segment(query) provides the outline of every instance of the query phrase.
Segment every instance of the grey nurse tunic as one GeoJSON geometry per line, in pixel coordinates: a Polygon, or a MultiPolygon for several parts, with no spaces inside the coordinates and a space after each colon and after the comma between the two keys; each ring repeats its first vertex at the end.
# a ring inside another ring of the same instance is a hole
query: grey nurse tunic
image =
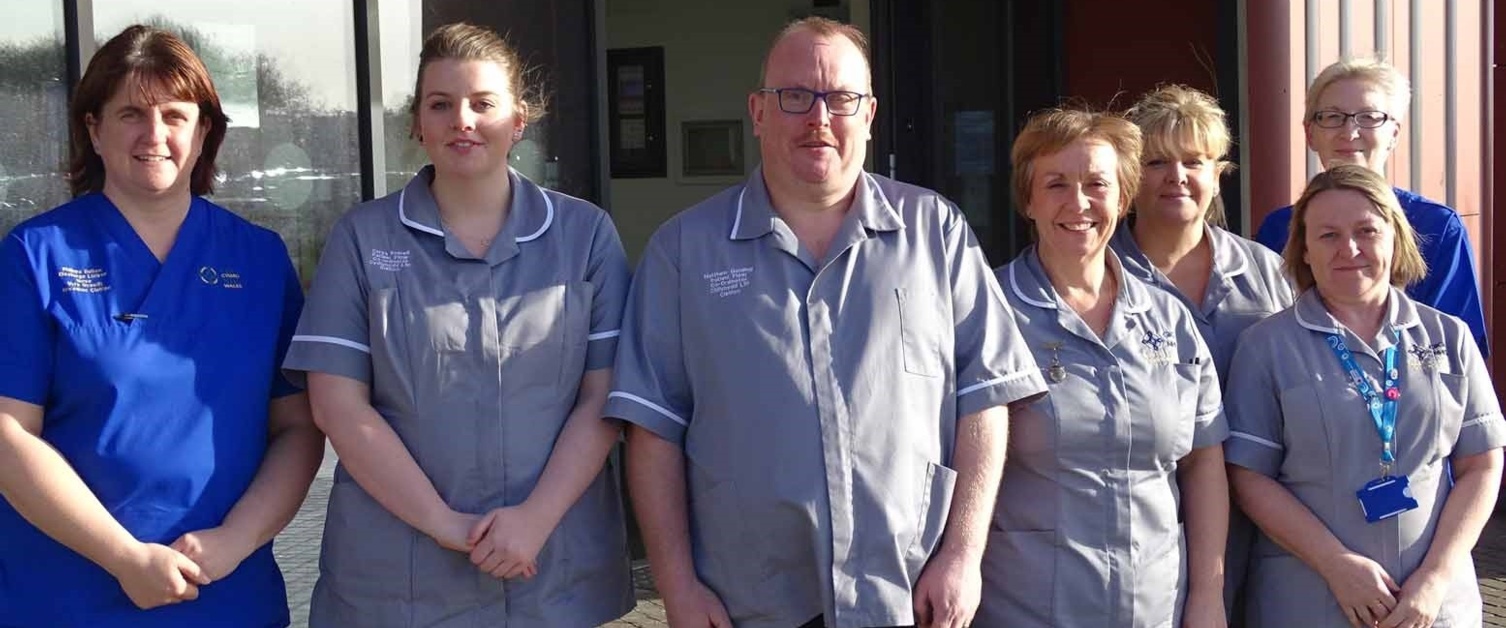
{"type": "MultiPolygon", "coordinates": [[[[1179,300],[1191,311],[1204,340],[1208,344],[1222,384],[1226,383],[1238,336],[1252,324],[1291,305],[1295,297],[1282,268],[1282,259],[1264,246],[1212,225],[1204,225],[1205,237],[1210,242],[1213,258],[1210,279],[1200,306],[1192,302],[1146,256],[1135,239],[1129,221],[1123,222],[1111,241],[1111,246],[1121,257],[1126,271],[1150,285],[1165,291],[1179,300]]],[[[1238,507],[1231,507],[1225,566],[1225,602],[1232,614],[1246,578],[1249,552],[1254,540],[1255,527],[1238,507]]]]}
{"type": "Polygon", "coordinates": [[[1041,268],[1034,246],[998,272],[1022,335],[1045,374],[1058,364],[1065,375],[1052,382],[1049,396],[1014,414],[1007,460],[983,566],[984,596],[975,625],[987,627],[1154,627],[1179,625],[1186,584],[1186,551],[1180,517],[1180,491],[1176,475],[1179,461],[1195,449],[1219,445],[1227,435],[1215,369],[1190,313],[1180,302],[1123,272],[1114,252],[1107,253],[1110,267],[1121,279],[1110,323],[1101,339],[1061,300],[1041,268]]]}
{"type": "MultiPolygon", "coordinates": [[[[1295,306],[1251,327],[1241,338],[1231,372],[1226,400],[1232,435],[1225,448],[1228,462],[1276,479],[1315,515],[1346,547],[1379,563],[1396,582],[1403,583],[1423,561],[1451,487],[1444,464],[1451,457],[1473,455],[1506,445],[1506,428],[1489,376],[1467,327],[1456,318],[1416,304],[1400,290],[1391,289],[1384,327],[1373,349],[1330,316],[1315,290],[1302,294],[1295,306]],[[1399,343],[1399,389],[1393,475],[1406,475],[1419,508],[1373,524],[1366,522],[1355,492],[1378,476],[1381,442],[1364,402],[1325,340],[1329,334],[1341,334],[1360,368],[1376,382],[1382,381],[1380,351],[1399,343]],[[1392,328],[1400,335],[1400,343],[1393,341],[1392,328]]],[[[1253,628],[1294,626],[1337,627],[1349,625],[1323,579],[1310,567],[1262,534],[1254,547],[1248,584],[1247,625],[1253,628]]],[[[1471,560],[1462,560],[1435,627],[1480,626],[1483,610],[1471,560]]]]}
{"type": "MultiPolygon", "coordinates": [[[[391,426],[448,505],[471,514],[523,502],[535,486],[575,400],[584,371],[611,367],[628,280],[625,256],[610,218],[590,203],[542,189],[512,172],[513,202],[507,222],[484,257],[477,259],[442,226],[430,189],[433,168],[426,168],[398,193],[355,207],[336,224],[329,238],[284,368],[335,374],[369,384],[372,405],[391,426]]],[[[562,520],[538,555],[539,574],[531,580],[500,581],[478,570],[464,553],[446,550],[384,509],[340,466],[335,472],[323,539],[320,576],[312,596],[311,627],[595,626],[624,614],[633,605],[623,517],[615,471],[608,464],[562,520]]]]}
{"type": "Polygon", "coordinates": [[[1263,246],[1215,226],[1205,225],[1205,236],[1212,247],[1213,263],[1210,278],[1201,305],[1194,304],[1146,256],[1134,238],[1130,222],[1126,220],[1111,239],[1111,246],[1120,257],[1126,272],[1150,286],[1166,291],[1184,304],[1192,314],[1199,330],[1210,349],[1222,384],[1226,381],[1228,370],[1239,334],[1254,323],[1291,305],[1295,297],[1282,269],[1282,259],[1263,246]]]}
{"type": "Polygon", "coordinates": [[[912,588],[943,534],[957,473],[951,468],[959,418],[1043,393],[1044,386],[962,213],[933,192],[865,173],[858,181],[853,201],[825,260],[814,259],[774,211],[759,170],[749,180],[681,213],[659,228],[646,248],[629,297],[613,388],[605,413],[641,426],[685,449],[693,560],[697,574],[721,599],[738,628],[791,628],[824,613],[827,625],[843,628],[913,624],[912,588]]]}

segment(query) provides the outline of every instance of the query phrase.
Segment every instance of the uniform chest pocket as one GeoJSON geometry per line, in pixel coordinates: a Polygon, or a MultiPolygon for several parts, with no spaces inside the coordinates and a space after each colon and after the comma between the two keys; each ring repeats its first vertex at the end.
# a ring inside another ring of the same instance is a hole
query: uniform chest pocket
{"type": "Polygon", "coordinates": [[[941,346],[940,305],[934,294],[926,294],[901,288],[895,290],[901,330],[901,349],[904,370],[911,374],[929,377],[941,376],[941,346]]]}
{"type": "Polygon", "coordinates": [[[1475,417],[1465,417],[1467,398],[1468,383],[1465,375],[1455,373],[1441,372],[1437,374],[1439,380],[1436,389],[1436,412],[1430,414],[1436,417],[1437,424],[1438,450],[1444,456],[1450,455],[1458,441],[1464,422],[1475,417]]]}
{"type": "Polygon", "coordinates": [[[462,352],[467,349],[470,324],[470,315],[464,303],[453,302],[431,306],[425,309],[425,318],[431,346],[435,350],[441,352],[462,352]]]}
{"type": "Polygon", "coordinates": [[[1151,394],[1152,412],[1156,437],[1156,454],[1164,460],[1177,460],[1190,453],[1196,424],[1199,398],[1199,380],[1202,366],[1197,364],[1175,363],[1162,367],[1165,388],[1151,394]]]}
{"type": "Polygon", "coordinates": [[[498,300],[497,309],[499,338],[505,362],[506,377],[516,382],[554,386],[570,379],[579,380],[584,362],[585,345],[589,331],[591,286],[584,282],[572,282],[530,291],[498,300]]]}

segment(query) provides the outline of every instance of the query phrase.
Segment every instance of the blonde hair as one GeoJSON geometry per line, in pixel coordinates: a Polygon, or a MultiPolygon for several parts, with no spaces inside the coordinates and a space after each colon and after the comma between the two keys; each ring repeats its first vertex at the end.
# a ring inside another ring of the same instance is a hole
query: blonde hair
{"type": "Polygon", "coordinates": [[[1412,96],[1410,81],[1390,64],[1374,58],[1354,58],[1341,60],[1328,66],[1317,75],[1309,86],[1306,95],[1304,122],[1310,121],[1317,112],[1319,100],[1326,89],[1338,82],[1349,80],[1358,81],[1383,93],[1390,103],[1387,113],[1390,117],[1400,122],[1408,111],[1412,96]]]}
{"type": "Polygon", "coordinates": [[[418,113],[421,102],[424,73],[431,63],[442,60],[476,61],[493,62],[501,66],[507,76],[508,89],[514,101],[515,114],[521,122],[531,124],[541,118],[545,112],[543,98],[525,82],[527,71],[522,65],[518,51],[493,30],[467,23],[453,23],[440,26],[430,33],[422,45],[413,96],[409,109],[411,119],[410,136],[417,138],[418,113]]]}
{"type": "MultiPolygon", "coordinates": [[[[1160,85],[1144,96],[1126,112],[1126,117],[1140,128],[1144,138],[1143,157],[1149,159],[1157,157],[1172,158],[1183,156],[1206,156],[1215,161],[1216,176],[1222,176],[1234,167],[1226,158],[1233,141],[1226,120],[1226,114],[1213,97],[1199,90],[1180,84],[1160,85]]],[[[1216,195],[1203,215],[1206,222],[1221,226],[1226,224],[1222,199],[1216,195]]]]}
{"type": "Polygon", "coordinates": [[[1016,138],[1011,151],[1012,166],[1012,182],[1017,211],[1028,219],[1027,209],[1031,199],[1031,189],[1035,159],[1060,151],[1076,141],[1100,141],[1112,147],[1117,155],[1118,163],[1116,173],[1120,190],[1120,216],[1126,211],[1139,188],[1141,176],[1142,134],[1137,126],[1118,114],[1069,108],[1055,108],[1032,115],[1016,138]]]}
{"type": "Polygon", "coordinates": [[[1394,249],[1390,272],[1391,285],[1404,288],[1421,280],[1427,273],[1426,264],[1421,255],[1416,235],[1388,182],[1379,174],[1363,166],[1345,164],[1334,166],[1318,174],[1311,180],[1294,206],[1289,238],[1282,254],[1286,270],[1296,283],[1299,292],[1303,292],[1315,286],[1315,278],[1306,260],[1307,211],[1313,199],[1321,193],[1338,190],[1353,191],[1363,195],[1392,228],[1394,235],[1394,249]]]}

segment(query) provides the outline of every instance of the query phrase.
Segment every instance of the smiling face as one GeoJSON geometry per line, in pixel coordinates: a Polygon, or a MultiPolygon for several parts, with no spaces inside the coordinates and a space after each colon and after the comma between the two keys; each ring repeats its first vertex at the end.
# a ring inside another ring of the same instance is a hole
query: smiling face
{"type": "MultiPolygon", "coordinates": [[[[761,149],[764,177],[771,185],[784,189],[814,188],[820,194],[844,193],[855,185],[865,160],[871,125],[876,111],[876,101],[870,97],[862,98],[855,116],[834,116],[819,98],[810,110],[802,115],[782,112],[777,94],[755,92],[749,96],[749,111],[761,149]]],[[[868,64],[858,46],[845,36],[820,34],[801,29],[783,38],[771,50],[765,67],[764,88],[802,88],[818,92],[845,91],[871,94],[868,64]]]]}
{"type": "Polygon", "coordinates": [[[1027,216],[1034,224],[1039,248],[1052,254],[1075,258],[1085,258],[1101,254],[1123,213],[1118,175],[1118,157],[1114,148],[1104,141],[1079,139],[1057,152],[1037,157],[1031,164],[1031,187],[1027,216]]]}
{"type": "Polygon", "coordinates": [[[1318,154],[1322,166],[1326,168],[1341,164],[1362,165],[1378,173],[1384,173],[1387,160],[1399,137],[1400,123],[1396,118],[1401,112],[1393,111],[1393,101],[1383,90],[1362,79],[1343,79],[1335,82],[1324,88],[1316,102],[1315,113],[1333,112],[1351,114],[1366,111],[1378,111],[1386,114],[1391,118],[1378,128],[1361,128],[1354,119],[1347,119],[1339,128],[1321,128],[1310,118],[1303,124],[1308,147],[1318,154]]]}
{"type": "Polygon", "coordinates": [[[1219,195],[1218,162],[1210,156],[1183,150],[1179,153],[1149,157],[1144,161],[1140,188],[1135,203],[1137,216],[1175,223],[1188,223],[1202,220],[1213,200],[1219,195]]]}
{"type": "Polygon", "coordinates": [[[102,190],[116,202],[144,201],[189,194],[192,172],[199,159],[207,130],[199,115],[197,103],[173,100],[161,90],[127,79],[103,105],[98,116],[86,115],[85,120],[94,149],[104,164],[105,180],[102,190]]]}
{"type": "Polygon", "coordinates": [[[1305,252],[1303,260],[1311,270],[1315,285],[1325,300],[1346,303],[1383,301],[1389,290],[1396,234],[1384,215],[1359,191],[1333,188],[1312,197],[1307,206],[1305,216],[1305,252]]]}
{"type": "Polygon", "coordinates": [[[424,67],[415,124],[417,135],[438,176],[468,178],[506,175],[508,154],[524,126],[517,98],[511,91],[506,68],[494,61],[470,61],[440,58],[424,67]]]}

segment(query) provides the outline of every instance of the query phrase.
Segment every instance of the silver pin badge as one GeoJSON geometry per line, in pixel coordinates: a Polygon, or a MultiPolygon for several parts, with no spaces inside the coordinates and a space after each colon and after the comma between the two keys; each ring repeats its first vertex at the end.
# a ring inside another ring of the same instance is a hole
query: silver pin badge
{"type": "Polygon", "coordinates": [[[1052,383],[1060,383],[1066,379],[1066,370],[1059,360],[1059,351],[1063,346],[1063,342],[1051,342],[1044,344],[1044,348],[1052,351],[1052,359],[1047,371],[1048,380],[1052,383]]]}

